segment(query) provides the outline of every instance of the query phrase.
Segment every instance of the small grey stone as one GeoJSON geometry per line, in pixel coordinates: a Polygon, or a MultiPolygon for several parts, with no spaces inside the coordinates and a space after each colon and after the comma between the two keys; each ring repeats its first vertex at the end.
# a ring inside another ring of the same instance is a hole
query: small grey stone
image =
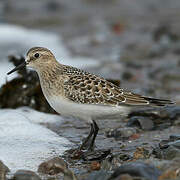
{"type": "Polygon", "coordinates": [[[13,180],[41,180],[41,179],[35,172],[27,170],[18,170],[14,175],[13,180]]]}
{"type": "Polygon", "coordinates": [[[135,116],[131,117],[127,125],[130,126],[136,125],[140,126],[141,129],[146,130],[152,130],[154,128],[154,124],[152,120],[150,118],[141,116],[135,116]]]}
{"type": "Polygon", "coordinates": [[[115,170],[111,177],[110,176],[109,180],[112,180],[119,176],[119,175],[124,174],[128,174],[132,176],[133,177],[142,177],[153,180],[157,180],[158,178],[161,174],[161,172],[155,167],[153,165],[144,163],[145,162],[135,161],[137,162],[133,162],[124,164],[115,170]]]}
{"type": "Polygon", "coordinates": [[[131,136],[136,133],[136,129],[134,128],[129,127],[125,127],[123,128],[119,128],[112,130],[111,130],[107,132],[106,131],[106,136],[109,137],[113,137],[118,140],[121,139],[127,139],[131,136]]]}
{"type": "Polygon", "coordinates": [[[111,176],[110,175],[107,171],[103,170],[99,170],[101,171],[96,171],[91,173],[86,180],[109,180],[107,179],[111,176]]]}

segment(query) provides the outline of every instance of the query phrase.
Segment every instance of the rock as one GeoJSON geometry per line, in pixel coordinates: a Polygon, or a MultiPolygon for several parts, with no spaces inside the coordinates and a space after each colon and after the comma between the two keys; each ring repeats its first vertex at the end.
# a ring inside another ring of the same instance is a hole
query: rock
{"type": "Polygon", "coordinates": [[[158,41],[165,36],[166,36],[172,41],[177,41],[179,39],[179,35],[172,31],[172,27],[171,26],[166,24],[161,24],[163,25],[160,25],[155,29],[153,33],[153,37],[154,41],[158,41]]]}
{"type": "Polygon", "coordinates": [[[109,155],[106,159],[101,162],[101,169],[108,170],[108,171],[118,167],[123,163],[126,161],[132,160],[133,159],[129,154],[121,153],[116,153],[109,155]]]}
{"type": "Polygon", "coordinates": [[[125,80],[131,80],[133,78],[133,74],[130,72],[125,72],[122,74],[122,78],[125,80]]]}
{"type": "Polygon", "coordinates": [[[171,135],[169,139],[167,140],[163,140],[159,143],[159,147],[155,147],[153,150],[153,154],[155,154],[157,158],[163,159],[170,160],[176,157],[179,157],[180,155],[180,140],[175,140],[179,138],[179,136],[177,135],[171,135]]]}
{"type": "Polygon", "coordinates": [[[144,130],[152,130],[154,128],[154,124],[152,120],[150,118],[141,116],[132,116],[129,121],[128,120],[127,126],[137,126],[144,130]]]}
{"type": "Polygon", "coordinates": [[[134,153],[133,155],[133,159],[137,160],[138,159],[146,159],[150,157],[150,154],[148,150],[142,147],[138,147],[134,153]]]}
{"type": "MultiPolygon", "coordinates": [[[[166,128],[173,124],[180,116],[180,106],[168,106],[170,107],[158,108],[149,108],[137,109],[133,111],[129,114],[129,118],[135,121],[137,119],[136,116],[141,117],[140,119],[142,119],[142,117],[147,118],[148,118],[153,121],[155,128],[158,128],[158,126],[165,128],[166,128]],[[135,117],[135,120],[132,118],[135,117]],[[164,126],[160,125],[163,124],[164,124],[164,126]]],[[[131,121],[130,124],[132,124],[131,121]]],[[[144,125],[144,123],[141,124],[144,125]]],[[[144,121],[143,119],[142,122],[144,121]]]]}
{"type": "Polygon", "coordinates": [[[137,162],[133,162],[124,164],[114,171],[114,172],[109,179],[109,180],[113,180],[119,176],[120,175],[124,174],[128,174],[132,176],[133,177],[143,177],[150,180],[157,180],[158,178],[161,174],[161,173],[157,168],[152,165],[144,163],[145,162],[135,161],[137,162]]]}
{"type": "Polygon", "coordinates": [[[172,179],[176,179],[179,173],[180,169],[174,169],[172,170],[168,170],[163,173],[159,178],[158,180],[172,179]]]}
{"type": "Polygon", "coordinates": [[[65,169],[64,174],[64,180],[79,180],[77,178],[71,170],[67,169],[65,169]]]}
{"type": "Polygon", "coordinates": [[[13,180],[41,180],[41,179],[37,174],[32,171],[24,170],[18,170],[14,175],[13,180]]]}
{"type": "Polygon", "coordinates": [[[58,157],[56,157],[48,161],[41,163],[38,168],[38,172],[41,173],[45,174],[54,175],[60,173],[64,173],[65,171],[68,167],[67,163],[62,159],[58,157]]]}
{"type": "Polygon", "coordinates": [[[107,132],[106,131],[106,136],[109,137],[113,137],[117,140],[126,140],[134,134],[136,134],[136,130],[135,128],[125,127],[123,128],[119,128],[111,130],[107,132]]]}
{"type": "Polygon", "coordinates": [[[86,180],[109,180],[110,174],[109,172],[108,174],[108,172],[104,170],[99,170],[101,171],[95,171],[90,174],[86,180]]]}
{"type": "Polygon", "coordinates": [[[98,149],[100,150],[95,150],[91,152],[92,151],[88,151],[84,153],[83,152],[82,158],[83,160],[88,161],[101,161],[107,157],[111,152],[111,150],[109,149],[98,149]]]}
{"type": "Polygon", "coordinates": [[[172,140],[180,140],[180,134],[174,134],[170,135],[169,139],[172,140]]]}
{"type": "Polygon", "coordinates": [[[90,168],[92,169],[90,170],[94,170],[92,171],[96,170],[100,170],[101,166],[99,162],[95,161],[91,162],[90,168]]]}
{"type": "Polygon", "coordinates": [[[6,180],[6,174],[10,171],[8,167],[1,161],[0,162],[0,179],[2,180],[6,180]]]}
{"type": "Polygon", "coordinates": [[[123,174],[114,179],[115,180],[133,180],[132,176],[131,176],[128,174],[123,174]]]}
{"type": "Polygon", "coordinates": [[[48,161],[41,163],[38,168],[38,172],[41,173],[51,175],[55,175],[61,173],[65,174],[64,175],[64,180],[77,180],[76,176],[74,174],[71,170],[68,169],[68,165],[67,164],[64,160],[59,157],[56,157],[48,161]]]}
{"type": "Polygon", "coordinates": [[[159,161],[158,168],[162,170],[163,173],[161,175],[158,180],[163,180],[178,179],[178,178],[180,175],[180,159],[179,157],[177,158],[172,159],[174,160],[169,160],[159,161]]]}

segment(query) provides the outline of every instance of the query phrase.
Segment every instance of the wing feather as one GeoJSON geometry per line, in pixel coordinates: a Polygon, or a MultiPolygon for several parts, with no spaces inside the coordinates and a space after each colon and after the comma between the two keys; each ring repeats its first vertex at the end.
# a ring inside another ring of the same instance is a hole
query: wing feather
{"type": "Polygon", "coordinates": [[[68,77],[68,82],[67,79],[64,83],[64,87],[65,91],[64,92],[66,97],[71,100],[78,103],[89,104],[109,105],[113,106],[126,105],[152,105],[163,106],[167,104],[172,104],[172,102],[168,100],[166,100],[151,98],[139,95],[139,94],[132,93],[124,90],[103,78],[97,76],[81,70],[68,66],[66,66],[65,71],[65,73],[68,77]]]}

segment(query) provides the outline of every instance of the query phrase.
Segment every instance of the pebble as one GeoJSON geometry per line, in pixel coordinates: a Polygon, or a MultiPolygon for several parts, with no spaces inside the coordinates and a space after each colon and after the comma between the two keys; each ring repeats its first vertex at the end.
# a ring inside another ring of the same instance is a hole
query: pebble
{"type": "Polygon", "coordinates": [[[180,140],[175,140],[179,138],[179,135],[170,135],[169,139],[165,140],[162,140],[159,144],[159,146],[154,148],[153,151],[153,155],[154,153],[156,157],[162,159],[170,160],[172,159],[180,156],[180,140]]]}
{"type": "Polygon", "coordinates": [[[41,180],[41,179],[35,172],[27,170],[18,170],[14,175],[13,179],[11,180],[41,180]]]}
{"type": "Polygon", "coordinates": [[[110,174],[109,172],[108,174],[108,172],[104,170],[99,170],[101,171],[95,171],[90,174],[86,180],[109,180],[110,174]]]}
{"type": "Polygon", "coordinates": [[[114,171],[114,172],[111,176],[109,180],[112,180],[123,174],[128,174],[132,176],[132,177],[136,176],[135,177],[139,176],[137,177],[142,177],[152,180],[158,180],[158,178],[161,174],[161,172],[155,167],[153,165],[138,161],[134,162],[126,163],[121,166],[114,171]]]}
{"type": "Polygon", "coordinates": [[[138,116],[132,116],[129,121],[128,120],[127,126],[137,126],[144,130],[152,130],[154,128],[154,124],[152,120],[148,117],[138,116]]]}
{"type": "Polygon", "coordinates": [[[38,172],[41,173],[45,174],[54,175],[62,172],[63,174],[68,167],[67,163],[62,159],[58,157],[56,157],[52,159],[47,161],[40,164],[38,168],[38,172]]]}
{"type": "Polygon", "coordinates": [[[125,140],[132,136],[134,134],[136,134],[136,129],[131,127],[125,127],[123,128],[119,128],[111,130],[107,132],[106,131],[106,136],[109,137],[113,137],[117,140],[125,140]]]}

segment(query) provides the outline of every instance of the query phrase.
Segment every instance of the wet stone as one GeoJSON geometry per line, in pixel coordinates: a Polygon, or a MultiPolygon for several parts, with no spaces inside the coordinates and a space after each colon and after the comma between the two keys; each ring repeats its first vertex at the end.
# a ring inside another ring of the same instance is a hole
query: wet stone
{"type": "Polygon", "coordinates": [[[60,173],[64,173],[65,171],[68,167],[67,163],[62,159],[58,157],[56,157],[48,161],[41,163],[38,168],[38,172],[41,173],[45,174],[54,175],[60,173]]]}
{"type": "Polygon", "coordinates": [[[24,170],[18,170],[14,175],[13,180],[41,180],[41,179],[37,174],[32,171],[24,170]]]}
{"type": "Polygon", "coordinates": [[[88,151],[84,153],[83,152],[82,158],[83,160],[88,161],[101,161],[107,157],[111,152],[111,150],[109,149],[98,149],[100,150],[96,150],[91,152],[92,151],[88,151]]]}
{"type": "Polygon", "coordinates": [[[144,130],[152,130],[154,128],[154,124],[153,122],[150,118],[141,116],[135,116],[131,117],[127,124],[127,126],[133,127],[131,126],[136,126],[144,130]]]}
{"type": "Polygon", "coordinates": [[[125,128],[120,128],[111,130],[106,132],[106,136],[109,137],[113,137],[117,140],[126,140],[134,134],[136,134],[136,130],[135,128],[127,127],[123,127],[125,128]]]}
{"type": "Polygon", "coordinates": [[[133,162],[124,164],[114,171],[115,172],[111,175],[110,179],[112,180],[123,174],[128,174],[132,176],[133,177],[143,177],[147,179],[155,180],[159,179],[158,178],[161,174],[161,172],[155,167],[153,165],[144,163],[145,162],[135,161],[137,162],[133,162]]]}
{"type": "Polygon", "coordinates": [[[173,134],[171,135],[170,136],[170,140],[180,140],[180,134],[173,134]]]}
{"type": "Polygon", "coordinates": [[[1,180],[5,180],[6,178],[6,174],[10,171],[8,167],[1,161],[0,162],[0,178],[1,180]]]}
{"type": "Polygon", "coordinates": [[[119,167],[120,165],[126,161],[132,160],[134,158],[128,154],[122,153],[114,153],[110,155],[107,158],[101,162],[101,169],[107,170],[110,171],[115,168],[119,167]]]}
{"type": "MultiPolygon", "coordinates": [[[[155,129],[156,128],[166,128],[173,124],[180,116],[180,106],[168,106],[170,107],[156,108],[149,108],[137,109],[133,111],[129,114],[129,118],[132,119],[131,121],[133,122],[133,117],[137,117],[138,116],[151,119],[153,121],[155,129]]],[[[135,119],[136,121],[136,118],[135,119]]],[[[130,123],[131,125],[131,122],[130,123]]]]}
{"type": "Polygon", "coordinates": [[[110,172],[109,174],[108,172],[104,170],[99,170],[101,171],[95,171],[90,174],[86,180],[108,180],[110,176],[110,172]]]}
{"type": "Polygon", "coordinates": [[[142,147],[138,147],[134,153],[133,155],[133,159],[148,159],[150,156],[150,152],[146,149],[142,147]]]}
{"type": "Polygon", "coordinates": [[[176,158],[175,158],[171,161],[165,161],[164,163],[160,163],[158,166],[159,168],[163,170],[163,172],[159,178],[160,180],[171,179],[175,179],[180,176],[179,172],[180,168],[180,157],[176,158]]]}
{"type": "Polygon", "coordinates": [[[155,154],[157,158],[163,159],[170,160],[172,159],[180,156],[180,140],[174,140],[178,137],[173,135],[174,136],[170,136],[170,138],[166,140],[162,140],[159,144],[159,147],[155,147],[153,150],[153,154],[155,154]]]}
{"type": "Polygon", "coordinates": [[[95,161],[91,162],[91,168],[90,166],[91,170],[100,170],[101,166],[99,162],[95,161]]]}

